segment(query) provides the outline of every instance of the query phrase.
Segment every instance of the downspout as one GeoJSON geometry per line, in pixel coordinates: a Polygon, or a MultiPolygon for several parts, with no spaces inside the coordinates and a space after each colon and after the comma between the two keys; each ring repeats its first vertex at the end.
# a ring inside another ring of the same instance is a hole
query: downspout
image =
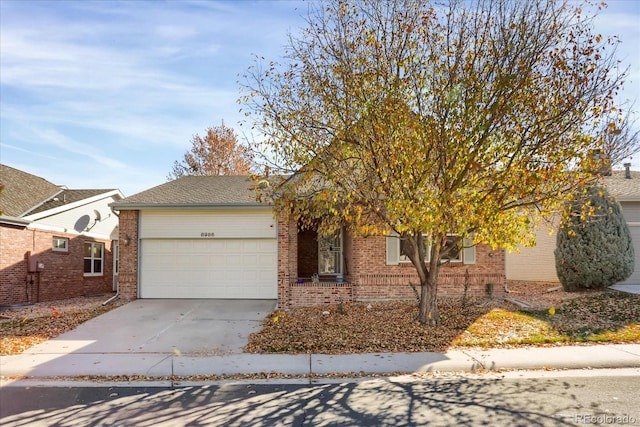
{"type": "MultiPolygon", "coordinates": [[[[116,294],[101,304],[103,306],[107,305],[109,303],[115,299],[119,297],[119,289],[117,289],[116,294]]],[[[119,288],[119,284],[118,283],[117,288],[119,288]]]]}
{"type": "Polygon", "coordinates": [[[119,297],[119,278],[118,281],[116,283],[116,294],[107,300],[102,303],[101,305],[104,306],[106,305],[115,299],[119,297]]]}

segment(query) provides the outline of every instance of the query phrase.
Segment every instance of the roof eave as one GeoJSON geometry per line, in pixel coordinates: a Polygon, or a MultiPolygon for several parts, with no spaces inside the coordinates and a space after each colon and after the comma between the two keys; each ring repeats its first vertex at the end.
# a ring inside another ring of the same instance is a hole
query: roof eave
{"type": "Polygon", "coordinates": [[[124,198],[123,194],[117,189],[113,190],[109,190],[87,198],[79,200],[75,202],[69,203],[50,209],[42,211],[36,214],[26,215],[24,217],[32,220],[36,220],[67,211],[85,205],[110,197],[115,196],[122,198],[124,198]]]}
{"type": "Polygon", "coordinates": [[[269,204],[260,204],[254,203],[248,204],[240,204],[236,203],[228,204],[193,203],[185,204],[159,203],[155,204],[151,203],[116,203],[118,202],[109,204],[112,209],[121,211],[124,210],[151,210],[174,209],[254,209],[271,209],[274,207],[269,204]]]}
{"type": "Polygon", "coordinates": [[[4,224],[8,225],[25,227],[29,225],[33,221],[27,220],[25,220],[21,218],[0,215],[0,224],[4,224]]]}

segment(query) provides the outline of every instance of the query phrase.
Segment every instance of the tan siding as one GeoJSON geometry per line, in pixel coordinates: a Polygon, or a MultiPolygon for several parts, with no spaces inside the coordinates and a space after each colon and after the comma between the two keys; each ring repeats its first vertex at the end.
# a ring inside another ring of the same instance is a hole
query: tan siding
{"type": "Polygon", "coordinates": [[[506,256],[506,272],[507,280],[535,281],[548,282],[559,282],[556,272],[554,251],[556,246],[556,240],[557,228],[550,237],[549,232],[549,227],[541,226],[538,230],[536,236],[536,246],[532,247],[519,247],[519,253],[513,252],[508,252],[506,256]]]}

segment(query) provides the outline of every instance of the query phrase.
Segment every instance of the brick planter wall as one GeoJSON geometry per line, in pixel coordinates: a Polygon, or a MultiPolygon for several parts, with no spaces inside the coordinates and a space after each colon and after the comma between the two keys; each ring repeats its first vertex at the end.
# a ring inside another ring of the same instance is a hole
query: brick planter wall
{"type": "Polygon", "coordinates": [[[328,282],[314,283],[307,282],[303,283],[289,283],[289,301],[287,305],[288,308],[308,306],[336,304],[342,302],[348,302],[353,301],[353,292],[352,285],[348,283],[338,283],[328,282]]]}

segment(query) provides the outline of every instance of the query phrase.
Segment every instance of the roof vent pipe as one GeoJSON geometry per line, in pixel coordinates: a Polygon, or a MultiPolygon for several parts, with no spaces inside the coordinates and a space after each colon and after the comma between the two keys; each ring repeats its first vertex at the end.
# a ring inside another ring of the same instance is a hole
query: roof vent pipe
{"type": "Polygon", "coordinates": [[[625,178],[627,179],[631,179],[631,174],[630,169],[631,163],[624,163],[623,165],[625,168],[625,178]]]}

